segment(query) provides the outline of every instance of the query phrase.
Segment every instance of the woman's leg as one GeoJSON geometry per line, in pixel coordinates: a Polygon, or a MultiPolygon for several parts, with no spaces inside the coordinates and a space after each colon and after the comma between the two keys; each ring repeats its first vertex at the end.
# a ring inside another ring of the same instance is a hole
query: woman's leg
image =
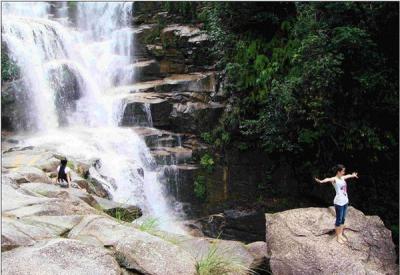
{"type": "Polygon", "coordinates": [[[347,237],[345,236],[343,232],[344,232],[344,226],[345,218],[347,214],[347,212],[348,204],[347,204],[343,206],[343,215],[342,219],[340,223],[341,231],[341,236],[344,241],[347,241],[347,237]]]}
{"type": "Polygon", "coordinates": [[[344,207],[343,206],[335,205],[336,218],[335,227],[335,231],[337,240],[339,243],[343,243],[343,240],[341,236],[342,232],[341,223],[343,216],[344,212],[343,214],[344,207]]]}

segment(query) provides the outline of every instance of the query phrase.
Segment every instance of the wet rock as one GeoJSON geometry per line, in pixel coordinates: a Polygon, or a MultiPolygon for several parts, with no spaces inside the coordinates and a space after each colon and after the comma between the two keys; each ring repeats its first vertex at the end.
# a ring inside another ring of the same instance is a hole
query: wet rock
{"type": "Polygon", "coordinates": [[[150,92],[157,93],[167,93],[174,92],[172,93],[183,92],[207,92],[211,93],[215,88],[215,72],[200,73],[196,72],[197,73],[183,74],[175,74],[162,79],[142,82],[134,83],[136,84],[117,87],[109,90],[108,93],[111,94],[113,93],[118,94],[143,93],[143,92],[150,93],[150,92]]]}
{"type": "Polygon", "coordinates": [[[176,133],[166,131],[154,128],[146,127],[134,127],[133,130],[142,137],[143,137],[145,142],[147,146],[151,148],[161,146],[165,146],[169,147],[178,146],[184,135],[176,133]]]}
{"type": "Polygon", "coordinates": [[[396,255],[390,232],[384,225],[378,216],[366,216],[361,212],[352,207],[349,208],[344,233],[348,240],[345,244],[340,244],[335,240],[334,227],[335,213],[333,207],[330,208],[311,208],[295,209],[266,215],[267,229],[266,239],[270,261],[271,270],[273,274],[398,274],[399,270],[396,264],[396,255]]]}
{"type": "Polygon", "coordinates": [[[17,80],[10,82],[2,82],[1,101],[1,108],[2,110],[1,115],[2,129],[7,130],[26,130],[32,127],[32,123],[29,118],[30,108],[29,101],[24,82],[21,80],[17,80]]]}
{"type": "Polygon", "coordinates": [[[151,95],[143,95],[141,98],[140,95],[136,95],[130,99],[126,99],[127,104],[124,112],[121,124],[123,126],[150,126],[165,127],[169,125],[169,116],[172,110],[172,105],[165,99],[151,97],[151,95]]]}
{"type": "Polygon", "coordinates": [[[219,236],[220,238],[228,240],[236,240],[248,243],[265,240],[265,217],[263,211],[251,210],[227,210],[222,213],[212,215],[197,220],[197,222],[201,224],[202,232],[207,236],[215,238],[219,236]]]}
{"type": "Polygon", "coordinates": [[[199,103],[194,103],[190,102],[182,104],[180,103],[174,104],[173,110],[171,116],[172,127],[178,131],[189,132],[198,134],[210,131],[213,127],[215,121],[218,121],[223,112],[224,108],[224,104],[215,103],[211,103],[207,104],[198,102],[199,103]]]}
{"type": "Polygon", "coordinates": [[[190,162],[190,161],[192,157],[192,150],[188,148],[181,147],[177,146],[179,147],[156,147],[152,148],[151,153],[153,157],[154,157],[158,164],[168,165],[177,164],[182,164],[190,162]]]}
{"type": "Polygon", "coordinates": [[[81,97],[81,90],[82,88],[80,83],[84,83],[78,71],[74,67],[74,66],[66,62],[53,62],[49,64],[48,73],[48,77],[50,86],[55,93],[55,102],[57,110],[58,118],[59,125],[63,126],[68,125],[68,119],[67,121],[68,114],[73,113],[76,109],[76,104],[77,100],[81,97]]]}
{"type": "Polygon", "coordinates": [[[147,81],[157,79],[161,77],[160,70],[160,64],[155,60],[145,60],[147,61],[143,61],[135,63],[133,67],[134,67],[135,71],[135,81],[139,82],[142,81],[147,81]]]}
{"type": "Polygon", "coordinates": [[[60,239],[54,239],[50,240],[44,240],[37,243],[33,246],[16,248],[14,250],[2,253],[2,274],[22,274],[43,275],[58,274],[62,275],[73,274],[89,274],[95,270],[95,274],[99,274],[109,275],[113,274],[117,275],[121,274],[121,269],[116,261],[106,249],[86,244],[76,240],[60,239]]]}
{"type": "Polygon", "coordinates": [[[9,169],[17,169],[29,166],[38,168],[46,172],[50,172],[55,171],[60,162],[54,155],[53,153],[45,151],[45,150],[33,147],[13,147],[8,150],[2,154],[3,160],[2,166],[9,169]]]}
{"type": "Polygon", "coordinates": [[[99,207],[100,210],[101,208],[104,212],[113,217],[123,221],[130,222],[142,216],[142,212],[140,208],[136,206],[116,202],[95,196],[93,196],[99,207]]]}
{"type": "Polygon", "coordinates": [[[89,193],[94,194],[100,197],[110,199],[111,197],[110,192],[107,190],[111,190],[113,187],[111,183],[107,182],[107,180],[105,179],[100,180],[101,176],[98,172],[95,167],[90,167],[88,171],[88,179],[86,182],[88,183],[87,187],[85,184],[84,188],[90,191],[89,192],[89,193]]]}
{"type": "MultiPolygon", "coordinates": [[[[173,195],[176,200],[180,202],[195,204],[198,199],[194,193],[194,184],[195,178],[200,168],[198,165],[190,164],[180,164],[178,165],[164,166],[164,171],[166,183],[167,188],[169,193],[173,195]]],[[[185,212],[188,214],[190,212],[185,212]]]]}

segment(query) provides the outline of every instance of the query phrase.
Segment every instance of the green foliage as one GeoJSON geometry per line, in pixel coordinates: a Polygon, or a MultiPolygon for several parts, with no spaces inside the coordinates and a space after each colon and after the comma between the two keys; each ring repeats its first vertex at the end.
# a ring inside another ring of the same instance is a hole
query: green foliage
{"type": "Polygon", "coordinates": [[[239,142],[235,145],[237,145],[236,147],[241,151],[245,151],[249,149],[249,145],[247,143],[243,142],[239,142]]]}
{"type": "Polygon", "coordinates": [[[67,167],[68,167],[72,170],[74,170],[74,166],[75,167],[73,162],[72,161],[68,161],[67,163],[67,167]]]}
{"type": "Polygon", "coordinates": [[[152,217],[145,219],[140,225],[138,229],[144,232],[146,232],[152,234],[157,230],[159,226],[159,222],[157,218],[150,218],[152,217]]]}
{"type": "Polygon", "coordinates": [[[77,8],[77,6],[78,2],[76,1],[69,1],[67,2],[68,8],[72,8],[73,10],[73,8],[77,8]]]}
{"type": "Polygon", "coordinates": [[[206,198],[206,191],[207,193],[206,186],[206,181],[204,176],[199,176],[201,175],[197,176],[194,182],[194,190],[195,196],[201,200],[205,200],[206,198]]]}
{"type": "MultiPolygon", "coordinates": [[[[220,40],[222,49],[232,49],[219,52],[224,56],[226,63],[227,88],[233,103],[232,112],[224,115],[221,128],[229,133],[229,141],[247,138],[250,142],[259,140],[266,151],[272,153],[276,152],[288,154],[304,161],[331,163],[333,156],[346,154],[350,157],[359,154],[363,155],[362,159],[372,163],[384,160],[396,159],[393,147],[398,147],[398,126],[396,122],[398,113],[398,55],[394,54],[392,48],[385,51],[378,47],[383,41],[377,39],[386,27],[384,23],[393,22],[398,14],[391,12],[392,5],[381,3],[368,4],[354,3],[299,3],[295,4],[296,14],[290,12],[291,8],[284,9],[280,6],[262,8],[263,13],[251,14],[261,20],[269,20],[272,24],[274,32],[270,37],[259,36],[255,27],[245,32],[241,32],[243,25],[249,26],[247,20],[236,22],[235,18],[240,15],[241,11],[238,6],[225,3],[211,5],[208,9],[209,34],[216,39],[221,38],[217,33],[230,36],[229,41],[220,40]],[[383,20],[381,16],[387,12],[392,18],[383,20]],[[384,123],[378,116],[387,118],[384,123]],[[394,60],[388,59],[393,55],[397,56],[394,60]],[[233,50],[231,41],[236,42],[233,50]],[[360,20],[352,20],[352,15],[360,20]]],[[[220,145],[223,143],[221,136],[215,136],[215,144],[220,145]]],[[[386,44],[393,44],[393,40],[387,40],[386,44]]],[[[396,29],[391,28],[394,33],[399,33],[396,29]]]]}
{"type": "Polygon", "coordinates": [[[1,80],[4,81],[11,81],[16,79],[19,78],[20,72],[20,70],[18,66],[14,60],[10,59],[4,47],[2,47],[1,58],[1,80]]]}
{"type": "Polygon", "coordinates": [[[122,208],[114,208],[107,210],[101,209],[101,205],[98,210],[103,210],[104,212],[118,220],[120,223],[125,222],[131,222],[136,219],[140,217],[141,214],[140,211],[135,211],[122,208]]]}
{"type": "Polygon", "coordinates": [[[182,1],[165,1],[167,2],[162,2],[162,8],[172,14],[179,15],[183,17],[183,19],[188,20],[193,20],[197,19],[198,14],[197,12],[197,8],[199,4],[199,2],[182,1]]]}
{"type": "Polygon", "coordinates": [[[204,141],[209,144],[212,144],[213,142],[213,137],[211,133],[209,132],[203,132],[205,133],[201,133],[201,137],[203,140],[204,141]]]}
{"type": "Polygon", "coordinates": [[[161,36],[161,31],[166,27],[166,23],[165,21],[162,17],[158,17],[158,20],[155,28],[148,32],[143,39],[144,43],[149,44],[153,44],[159,42],[161,42],[160,38],[161,36]]]}
{"type": "MultiPolygon", "coordinates": [[[[357,2],[335,2],[249,3],[210,2],[203,9],[202,18],[214,44],[213,52],[218,61],[217,68],[225,73],[224,89],[229,103],[229,110],[224,113],[219,124],[211,132],[212,144],[222,149],[233,145],[241,150],[261,148],[270,155],[290,160],[299,182],[308,182],[312,176],[320,175],[339,161],[345,163],[364,175],[365,185],[359,197],[373,197],[376,192],[375,182],[379,182],[379,196],[389,198],[398,193],[399,89],[398,85],[399,47],[398,3],[378,2],[371,3],[357,2]],[[230,134],[223,145],[222,132],[230,134]]],[[[383,214],[391,220],[398,220],[389,214],[399,208],[385,203],[383,214]]],[[[367,212],[375,212],[371,203],[363,209],[367,212]]]]}
{"type": "Polygon", "coordinates": [[[214,161],[212,157],[212,156],[207,153],[203,155],[200,161],[201,166],[209,173],[213,173],[212,172],[214,168],[214,161]]]}
{"type": "Polygon", "coordinates": [[[226,256],[232,254],[232,252],[226,249],[224,250],[217,247],[216,242],[214,242],[210,247],[206,255],[203,256],[196,264],[196,270],[198,275],[204,275],[227,274],[255,274],[255,272],[244,265],[241,260],[231,256],[226,256]]]}

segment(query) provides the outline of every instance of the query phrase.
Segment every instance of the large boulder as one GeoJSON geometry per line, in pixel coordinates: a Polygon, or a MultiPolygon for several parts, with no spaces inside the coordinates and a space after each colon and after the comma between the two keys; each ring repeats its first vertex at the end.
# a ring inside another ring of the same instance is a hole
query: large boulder
{"type": "Polygon", "coordinates": [[[29,247],[22,247],[2,253],[2,274],[6,274],[15,275],[20,274],[43,275],[49,275],[58,274],[62,275],[79,274],[92,274],[117,275],[121,274],[121,270],[117,262],[106,249],[83,243],[81,241],[56,238],[58,239],[44,240],[39,242],[33,246],[29,247]]]}
{"type": "Polygon", "coordinates": [[[84,191],[74,188],[63,188],[59,186],[54,184],[36,183],[26,183],[20,185],[21,190],[25,190],[46,197],[53,198],[57,198],[61,196],[66,192],[72,197],[80,199],[85,202],[89,205],[93,207],[98,204],[96,200],[91,195],[84,191]]]}
{"type": "Polygon", "coordinates": [[[128,269],[133,269],[145,274],[195,274],[195,260],[186,252],[175,245],[168,242],[162,239],[140,231],[126,224],[115,221],[111,219],[93,215],[85,217],[69,234],[68,237],[81,240],[90,243],[110,247],[115,251],[117,259],[120,265],[128,269]]]}
{"type": "Polygon", "coordinates": [[[46,172],[51,172],[56,171],[57,166],[60,164],[60,160],[56,158],[54,154],[43,149],[31,146],[26,147],[22,147],[14,146],[8,150],[3,153],[2,158],[3,161],[2,164],[3,167],[9,169],[18,170],[25,167],[35,167],[46,172]]]}
{"type": "Polygon", "coordinates": [[[2,215],[15,218],[19,218],[31,216],[50,216],[79,215],[84,215],[97,213],[99,211],[91,207],[85,202],[78,198],[77,198],[65,191],[60,192],[56,198],[48,198],[41,195],[35,196],[34,193],[28,194],[30,190],[15,189],[10,185],[6,184],[2,184],[2,215]]]}
{"type": "Polygon", "coordinates": [[[367,216],[353,207],[349,207],[344,233],[348,240],[345,244],[340,244],[335,240],[334,229],[335,212],[333,207],[329,208],[313,208],[295,209],[273,214],[266,214],[266,241],[268,245],[268,252],[270,259],[270,266],[273,274],[398,274],[399,270],[396,261],[395,247],[392,241],[391,232],[384,225],[380,218],[376,216],[367,216]]]}
{"type": "Polygon", "coordinates": [[[15,219],[7,217],[2,217],[2,235],[1,250],[6,251],[21,246],[26,246],[33,245],[36,241],[44,239],[56,238],[67,232],[80,221],[82,217],[78,216],[32,216],[19,219],[15,219]]]}
{"type": "Polygon", "coordinates": [[[13,169],[7,173],[6,172],[6,176],[10,178],[15,182],[18,184],[31,182],[52,183],[52,180],[41,170],[35,167],[25,166],[24,167],[20,167],[13,169]]]}
{"type": "Polygon", "coordinates": [[[15,189],[11,185],[7,184],[2,184],[2,212],[12,211],[21,208],[36,205],[54,202],[57,199],[43,198],[28,195],[15,189]]]}

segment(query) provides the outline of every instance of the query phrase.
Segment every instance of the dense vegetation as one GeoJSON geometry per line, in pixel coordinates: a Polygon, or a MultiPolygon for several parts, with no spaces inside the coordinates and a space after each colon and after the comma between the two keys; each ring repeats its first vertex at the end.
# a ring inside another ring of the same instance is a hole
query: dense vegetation
{"type": "Polygon", "coordinates": [[[271,155],[285,156],[294,169],[305,190],[312,189],[312,177],[332,175],[330,168],[338,162],[344,163],[350,171],[358,171],[360,175],[359,185],[351,196],[353,205],[370,214],[379,214],[393,231],[398,235],[398,179],[399,151],[398,52],[399,46],[398,3],[380,2],[274,3],[248,2],[187,2],[183,4],[171,2],[164,6],[171,13],[177,14],[188,20],[203,22],[214,43],[213,54],[218,63],[217,68],[225,74],[224,88],[230,107],[214,131],[202,135],[204,140],[223,150],[233,146],[245,150],[261,148],[271,155]]]}
{"type": "Polygon", "coordinates": [[[7,53],[7,48],[2,43],[1,56],[1,78],[2,82],[7,81],[11,81],[16,79],[19,78],[19,68],[15,62],[14,60],[10,59],[7,53]]]}

